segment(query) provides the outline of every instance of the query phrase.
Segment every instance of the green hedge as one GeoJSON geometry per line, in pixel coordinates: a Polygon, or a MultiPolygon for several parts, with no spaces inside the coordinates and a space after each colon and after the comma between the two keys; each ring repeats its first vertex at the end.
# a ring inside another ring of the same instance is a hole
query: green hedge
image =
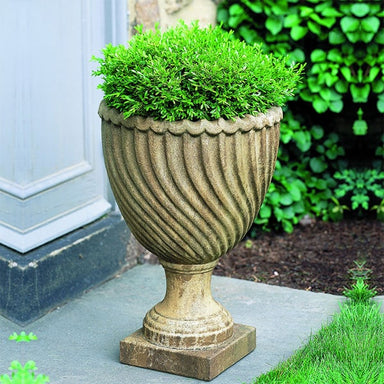
{"type": "Polygon", "coordinates": [[[380,1],[286,0],[271,1],[225,0],[218,7],[218,20],[224,28],[234,30],[234,35],[250,44],[261,43],[265,52],[287,59],[287,64],[307,62],[307,72],[298,95],[289,101],[281,131],[281,146],[273,182],[256,222],[265,229],[282,228],[286,231],[291,231],[304,215],[316,216],[326,220],[339,220],[346,214],[352,216],[362,216],[374,212],[379,219],[384,219],[383,167],[384,143],[383,127],[384,97],[384,2],[380,1]]]}

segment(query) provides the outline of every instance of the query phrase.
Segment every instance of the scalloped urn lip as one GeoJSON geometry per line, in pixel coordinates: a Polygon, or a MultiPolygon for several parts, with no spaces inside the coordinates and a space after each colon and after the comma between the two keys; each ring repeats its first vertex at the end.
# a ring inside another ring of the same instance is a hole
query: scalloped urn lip
{"type": "Polygon", "coordinates": [[[103,99],[100,104],[98,114],[102,119],[115,125],[122,126],[128,129],[137,129],[144,132],[150,130],[158,134],[162,134],[169,132],[174,135],[180,135],[187,133],[193,136],[198,136],[204,133],[211,135],[218,135],[222,132],[229,135],[233,134],[239,131],[244,132],[248,132],[251,130],[261,130],[265,128],[272,127],[281,121],[283,117],[282,107],[271,107],[264,113],[259,113],[255,115],[246,114],[243,118],[237,117],[233,120],[227,120],[223,118],[210,121],[204,119],[196,121],[186,120],[173,121],[157,120],[151,117],[133,116],[125,118],[123,113],[107,105],[107,102],[103,99]]]}

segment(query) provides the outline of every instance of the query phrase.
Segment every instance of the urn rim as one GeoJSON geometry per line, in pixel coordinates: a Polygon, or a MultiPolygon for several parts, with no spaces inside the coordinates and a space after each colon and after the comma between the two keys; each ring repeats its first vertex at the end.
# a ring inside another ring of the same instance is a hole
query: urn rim
{"type": "Polygon", "coordinates": [[[222,118],[210,121],[204,119],[196,121],[186,120],[181,120],[172,122],[163,120],[155,120],[151,117],[133,116],[125,118],[123,113],[107,105],[107,102],[103,99],[100,104],[98,113],[102,119],[115,125],[124,127],[131,130],[136,129],[143,132],[152,131],[158,134],[164,134],[168,132],[174,135],[180,135],[187,133],[193,136],[198,136],[204,133],[211,135],[219,135],[220,133],[231,134],[238,132],[246,133],[252,130],[260,130],[271,127],[280,122],[283,117],[282,107],[271,107],[264,113],[259,113],[255,116],[247,114],[243,118],[237,117],[233,120],[226,120],[222,118]]]}

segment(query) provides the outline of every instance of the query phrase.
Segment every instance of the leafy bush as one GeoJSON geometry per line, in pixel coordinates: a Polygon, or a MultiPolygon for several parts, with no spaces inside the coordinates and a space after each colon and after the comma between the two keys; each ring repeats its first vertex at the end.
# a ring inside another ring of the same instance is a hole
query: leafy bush
{"type": "Polygon", "coordinates": [[[331,212],[335,205],[332,199],[336,182],[332,176],[344,163],[344,149],[340,146],[338,134],[332,133],[326,135],[322,127],[316,125],[307,130],[300,121],[293,119],[292,113],[288,110],[281,125],[281,139],[282,145],[280,146],[273,180],[255,223],[259,225],[265,230],[282,228],[285,232],[291,232],[294,225],[298,223],[303,216],[308,214],[326,219],[337,219],[336,215],[331,212]]]}
{"type": "Polygon", "coordinates": [[[351,202],[351,206],[353,210],[357,210],[361,215],[363,210],[368,210],[370,205],[370,200],[375,198],[380,201],[384,200],[384,172],[378,172],[375,170],[363,170],[365,171],[350,170],[346,169],[341,172],[336,172],[334,176],[335,179],[339,180],[339,184],[335,190],[335,196],[339,199],[343,198],[345,199],[349,197],[351,202]]]}
{"type": "Polygon", "coordinates": [[[235,31],[235,35],[250,44],[263,42],[265,51],[274,53],[276,57],[287,56],[290,62],[308,62],[308,73],[299,95],[300,99],[310,104],[319,115],[328,111],[336,113],[343,112],[351,116],[350,127],[356,135],[366,135],[369,124],[362,117],[384,111],[384,2],[373,2],[324,0],[279,0],[275,2],[256,0],[225,0],[219,7],[218,20],[235,31]],[[357,106],[353,109],[355,116],[351,115],[351,109],[344,107],[352,102],[357,106]]]}
{"type": "Polygon", "coordinates": [[[139,27],[138,32],[129,42],[128,47],[108,45],[103,51],[104,58],[93,58],[101,65],[92,75],[101,76],[105,82],[99,86],[105,93],[104,98],[109,106],[123,112],[125,117],[139,115],[172,121],[184,119],[195,120],[203,119],[212,120],[220,118],[232,119],[236,116],[242,117],[246,114],[256,114],[276,105],[280,106],[291,96],[299,81],[303,66],[298,64],[287,67],[284,60],[263,53],[260,46],[251,46],[232,38],[232,33],[223,32],[220,27],[201,29],[196,22],[189,26],[182,22],[162,34],[159,29],[144,32],[139,27]]]}
{"type": "Polygon", "coordinates": [[[265,52],[279,58],[285,57],[288,64],[307,62],[307,73],[296,97],[290,97],[281,130],[281,142],[276,169],[272,183],[256,221],[264,230],[281,228],[289,232],[305,215],[316,216],[326,220],[340,220],[347,210],[352,215],[363,215],[374,209],[379,220],[384,220],[384,200],[377,195],[378,189],[373,190],[368,187],[350,190],[341,198],[338,177],[346,172],[363,173],[364,183],[372,179],[367,174],[379,174],[384,165],[384,135],[379,139],[383,121],[379,117],[384,110],[384,3],[377,1],[366,3],[362,1],[310,0],[223,0],[218,9],[218,20],[224,28],[234,30],[234,36],[250,44],[261,43],[265,52]]]}

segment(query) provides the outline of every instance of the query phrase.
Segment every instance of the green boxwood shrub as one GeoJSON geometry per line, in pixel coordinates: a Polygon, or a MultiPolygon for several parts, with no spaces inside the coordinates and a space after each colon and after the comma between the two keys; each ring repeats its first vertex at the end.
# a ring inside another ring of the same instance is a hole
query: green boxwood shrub
{"type": "Polygon", "coordinates": [[[108,105],[124,113],[125,117],[137,115],[172,121],[185,119],[194,120],[204,119],[213,120],[220,118],[231,119],[235,117],[262,112],[272,106],[281,106],[291,96],[299,81],[304,66],[297,64],[286,67],[284,59],[265,54],[259,45],[249,45],[232,38],[232,33],[225,32],[219,27],[199,28],[197,21],[190,26],[182,22],[162,33],[159,29],[143,32],[141,28],[136,35],[130,40],[127,47],[120,45],[115,47],[110,44],[103,50],[104,58],[94,58],[101,66],[92,74],[102,77],[103,81],[100,87],[104,92],[104,98],[108,105]]]}

